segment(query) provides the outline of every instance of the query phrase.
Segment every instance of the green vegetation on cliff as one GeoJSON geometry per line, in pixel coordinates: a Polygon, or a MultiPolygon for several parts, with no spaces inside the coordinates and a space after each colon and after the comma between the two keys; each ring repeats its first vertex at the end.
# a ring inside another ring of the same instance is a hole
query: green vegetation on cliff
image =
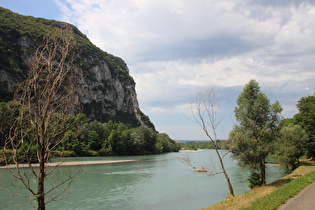
{"type": "MultiPolygon", "coordinates": [[[[126,63],[120,58],[107,53],[103,51],[90,42],[88,38],[74,26],[70,24],[53,20],[49,20],[41,18],[36,18],[29,16],[23,16],[4,8],[0,7],[0,70],[8,72],[20,82],[25,76],[28,67],[23,60],[28,52],[31,54],[38,45],[44,39],[42,38],[55,28],[61,28],[70,27],[72,30],[79,54],[75,62],[81,69],[86,70],[103,60],[105,61],[113,77],[118,78],[123,83],[127,85],[130,84],[135,84],[134,80],[129,74],[126,63]],[[84,58],[91,58],[92,62],[87,63],[84,58]]],[[[7,84],[2,82],[0,85],[0,101],[7,101],[11,99],[12,95],[8,89],[7,84]]],[[[87,71],[83,72],[87,74],[87,71]]],[[[90,75],[84,75],[88,77],[90,75]]]]}
{"type": "Polygon", "coordinates": [[[80,87],[82,90],[79,98],[82,112],[88,117],[90,121],[95,120],[102,122],[107,122],[111,120],[118,122],[122,122],[137,127],[144,124],[149,127],[155,130],[154,126],[148,117],[142,113],[137,104],[135,90],[135,83],[129,72],[127,65],[122,59],[105,52],[96,46],[75,26],[64,22],[20,15],[0,6],[0,102],[7,102],[13,99],[13,92],[17,84],[25,80],[29,67],[29,62],[32,58],[36,49],[42,44],[43,38],[56,29],[67,29],[71,31],[75,46],[75,57],[73,61],[74,69],[78,69],[83,75],[80,87]]]}

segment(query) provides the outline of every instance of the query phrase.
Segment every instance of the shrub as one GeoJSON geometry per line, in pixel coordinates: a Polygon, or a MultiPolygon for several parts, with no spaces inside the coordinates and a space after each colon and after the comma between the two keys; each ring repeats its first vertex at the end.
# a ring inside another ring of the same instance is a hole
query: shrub
{"type": "Polygon", "coordinates": [[[250,187],[252,189],[258,186],[261,186],[262,184],[262,183],[260,179],[261,177],[259,176],[261,175],[255,172],[252,172],[250,176],[247,180],[249,181],[249,183],[248,187],[250,187]]]}

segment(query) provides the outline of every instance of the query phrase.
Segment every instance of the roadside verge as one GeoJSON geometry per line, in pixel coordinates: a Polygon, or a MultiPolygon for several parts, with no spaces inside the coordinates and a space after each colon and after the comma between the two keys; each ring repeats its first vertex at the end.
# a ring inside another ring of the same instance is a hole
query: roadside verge
{"type": "Polygon", "coordinates": [[[277,207],[281,206],[285,201],[294,196],[303,189],[315,181],[315,167],[314,162],[303,161],[301,166],[292,173],[276,181],[265,186],[259,187],[252,190],[244,194],[235,197],[231,197],[215,205],[203,209],[209,210],[216,209],[277,209],[277,207]],[[292,191],[288,189],[295,188],[296,190],[292,191]],[[268,205],[268,207],[263,205],[268,205]]]}

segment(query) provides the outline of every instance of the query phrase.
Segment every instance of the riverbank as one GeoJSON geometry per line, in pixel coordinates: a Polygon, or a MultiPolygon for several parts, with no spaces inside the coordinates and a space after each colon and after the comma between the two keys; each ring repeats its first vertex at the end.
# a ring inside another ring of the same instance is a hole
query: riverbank
{"type": "MultiPolygon", "coordinates": [[[[46,164],[47,167],[64,166],[77,166],[96,165],[110,164],[127,163],[134,162],[145,161],[149,159],[140,159],[138,160],[119,160],[101,161],[84,161],[66,162],[47,163],[46,164]]],[[[14,168],[18,167],[14,164],[6,166],[0,166],[0,169],[14,168]]],[[[19,168],[26,168],[30,167],[29,164],[19,164],[19,168]]],[[[31,164],[33,168],[34,167],[39,167],[39,164],[31,164]]]]}
{"type": "Polygon", "coordinates": [[[179,152],[198,152],[205,151],[203,149],[200,149],[196,150],[179,150],[179,152]]]}
{"type": "MultiPolygon", "coordinates": [[[[252,190],[244,194],[235,197],[231,197],[215,205],[203,209],[205,210],[220,209],[239,209],[250,208],[253,204],[259,200],[266,198],[272,194],[272,193],[276,193],[276,190],[284,189],[286,184],[290,184],[292,181],[303,178],[305,175],[315,171],[315,164],[313,161],[301,160],[301,166],[294,171],[290,174],[276,181],[265,186],[259,187],[252,190]]],[[[297,194],[299,191],[294,194],[288,196],[284,199],[287,200],[297,194]]],[[[272,196],[277,197],[277,193],[272,196]]],[[[278,207],[281,205],[280,203],[278,207]]]]}

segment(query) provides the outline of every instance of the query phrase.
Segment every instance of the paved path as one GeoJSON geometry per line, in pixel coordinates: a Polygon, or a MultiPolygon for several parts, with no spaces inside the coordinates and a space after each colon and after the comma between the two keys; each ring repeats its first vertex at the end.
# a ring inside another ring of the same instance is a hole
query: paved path
{"type": "Polygon", "coordinates": [[[304,189],[294,197],[288,200],[285,204],[278,208],[278,210],[315,210],[315,181],[314,183],[310,185],[306,188],[304,189]]]}
{"type": "MultiPolygon", "coordinates": [[[[139,159],[137,160],[120,160],[102,161],[85,161],[67,162],[52,163],[48,163],[45,165],[49,167],[60,166],[76,166],[95,165],[109,164],[122,163],[135,162],[144,161],[148,159],[139,159]]],[[[16,168],[16,165],[12,164],[13,165],[4,166],[0,166],[0,169],[15,168],[16,168]]],[[[19,164],[20,169],[21,168],[26,168],[30,166],[27,164],[19,164]]],[[[39,167],[39,164],[32,164],[33,167],[39,167]]]]}

